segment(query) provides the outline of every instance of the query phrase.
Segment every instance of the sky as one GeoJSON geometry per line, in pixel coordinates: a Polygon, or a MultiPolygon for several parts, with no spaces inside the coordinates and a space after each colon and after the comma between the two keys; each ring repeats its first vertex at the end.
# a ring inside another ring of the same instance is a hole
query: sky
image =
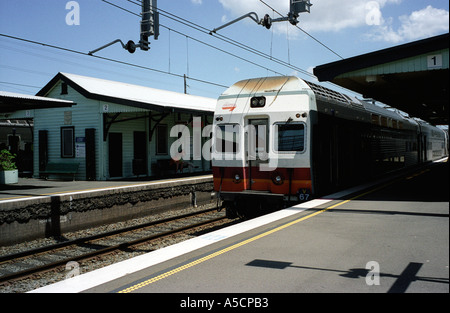
{"type": "MultiPolygon", "coordinates": [[[[117,43],[94,54],[99,57],[86,55],[91,51],[119,38],[125,43],[131,40],[139,42],[141,8],[138,0],[0,0],[0,90],[34,95],[59,72],[77,74],[184,93],[184,74],[187,78],[187,93],[195,95],[216,98],[235,82],[250,78],[281,75],[294,75],[310,81],[317,81],[312,73],[313,67],[347,58],[449,32],[449,2],[445,0],[311,0],[312,5],[310,13],[301,13],[296,27],[286,22],[274,23],[270,31],[247,18],[218,31],[216,35],[210,35],[209,31],[250,12],[255,12],[261,20],[266,13],[273,18],[288,14],[290,0],[158,0],[158,7],[161,11],[160,22],[160,35],[158,39],[150,38],[150,51],[137,50],[134,54],[130,54],[117,43]],[[40,43],[62,48],[66,50],[44,46],[40,43]]],[[[327,83],[321,84],[352,96],[356,94],[327,83]]]]}

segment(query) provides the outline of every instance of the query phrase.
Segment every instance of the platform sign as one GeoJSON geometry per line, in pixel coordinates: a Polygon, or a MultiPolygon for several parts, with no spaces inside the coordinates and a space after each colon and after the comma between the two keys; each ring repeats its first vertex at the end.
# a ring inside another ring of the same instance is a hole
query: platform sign
{"type": "Polygon", "coordinates": [[[427,68],[430,69],[441,69],[442,67],[442,54],[438,54],[434,55],[431,55],[427,56],[427,68]]]}
{"type": "Polygon", "coordinates": [[[84,137],[76,137],[75,146],[76,154],[76,158],[85,158],[86,156],[86,138],[84,137]]]}

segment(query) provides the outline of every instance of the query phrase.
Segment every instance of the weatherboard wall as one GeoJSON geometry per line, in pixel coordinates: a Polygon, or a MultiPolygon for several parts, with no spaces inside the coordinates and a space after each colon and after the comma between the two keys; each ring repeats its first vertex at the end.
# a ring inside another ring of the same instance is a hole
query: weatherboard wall
{"type": "MultiPolygon", "coordinates": [[[[62,158],[61,153],[61,127],[74,127],[75,133],[75,138],[85,138],[85,129],[95,129],[96,180],[111,180],[109,165],[109,142],[111,133],[122,133],[122,150],[123,158],[121,178],[133,177],[134,141],[134,132],[146,132],[147,174],[153,176],[152,170],[158,159],[170,159],[170,147],[177,139],[177,135],[170,137],[170,131],[176,124],[182,124],[188,127],[192,136],[192,119],[195,115],[184,113],[172,113],[165,117],[160,123],[166,125],[168,130],[167,148],[168,154],[157,154],[156,149],[157,134],[155,130],[149,141],[150,131],[156,122],[152,117],[162,113],[140,108],[96,100],[88,99],[70,86],[67,86],[67,94],[61,94],[61,80],[45,95],[48,97],[74,101],[77,104],[70,108],[42,109],[34,111],[34,177],[39,177],[39,130],[46,130],[48,134],[48,162],[60,162],[79,163],[79,168],[75,180],[86,180],[86,159],[84,153],[76,154],[74,158],[62,158]],[[117,113],[121,113],[110,126],[105,142],[104,139],[103,115],[107,113],[110,119],[117,113]]],[[[194,171],[210,171],[210,162],[203,159],[190,161],[195,167],[194,171]]],[[[201,138],[201,146],[210,138],[201,138]]],[[[193,146],[191,141],[190,147],[192,155],[193,146]]]]}
{"type": "MultiPolygon", "coordinates": [[[[56,162],[79,163],[80,165],[77,173],[75,177],[76,180],[85,180],[86,176],[86,160],[82,153],[74,156],[76,158],[63,158],[61,155],[61,127],[74,127],[75,133],[74,138],[85,138],[85,129],[95,129],[97,146],[99,142],[102,131],[102,123],[101,116],[98,109],[99,105],[98,101],[87,99],[69,86],[67,95],[61,95],[61,84],[60,82],[48,93],[47,97],[56,98],[73,101],[78,104],[70,108],[60,108],[35,110],[34,115],[34,176],[39,178],[39,131],[44,130],[48,131],[48,162],[56,162]]],[[[96,165],[99,169],[100,157],[100,153],[96,153],[96,165]]]]}

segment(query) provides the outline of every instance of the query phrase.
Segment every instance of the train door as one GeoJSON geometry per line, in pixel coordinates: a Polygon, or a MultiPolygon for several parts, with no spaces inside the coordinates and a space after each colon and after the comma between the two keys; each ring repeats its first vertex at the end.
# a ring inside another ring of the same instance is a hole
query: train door
{"type": "Polygon", "coordinates": [[[267,189],[260,182],[262,177],[260,168],[261,164],[267,164],[268,162],[269,130],[267,117],[266,119],[249,119],[245,140],[245,150],[246,164],[248,165],[249,175],[249,184],[248,189],[253,190],[263,190],[267,189]]]}
{"type": "Polygon", "coordinates": [[[427,162],[427,149],[428,151],[427,142],[427,136],[424,135],[423,138],[423,146],[422,150],[423,156],[423,162],[427,162]]]}
{"type": "Polygon", "coordinates": [[[426,162],[427,160],[427,138],[425,135],[419,134],[418,137],[418,162],[421,163],[426,162]]]}
{"type": "Polygon", "coordinates": [[[339,128],[335,118],[324,114],[320,114],[318,119],[319,123],[313,127],[313,158],[312,163],[314,175],[314,187],[316,195],[322,195],[330,193],[334,191],[337,184],[340,169],[338,168],[339,160],[338,150],[339,144],[339,128]]]}

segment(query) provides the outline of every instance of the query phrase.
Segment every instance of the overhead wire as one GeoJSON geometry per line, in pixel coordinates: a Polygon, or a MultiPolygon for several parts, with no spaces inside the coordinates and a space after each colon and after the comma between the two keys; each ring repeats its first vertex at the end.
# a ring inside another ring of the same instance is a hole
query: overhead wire
{"type": "MultiPolygon", "coordinates": [[[[315,75],[290,63],[290,47],[288,48],[289,62],[278,59],[245,44],[218,33],[211,33],[211,30],[198,24],[166,11],[159,7],[155,9],[159,12],[159,14],[200,32],[211,35],[216,38],[249,52],[294,70],[311,78],[318,79],[315,75]]],[[[294,26],[325,48],[341,59],[345,59],[342,56],[313,36],[297,25],[294,26]]],[[[335,88],[347,91],[354,92],[336,84],[331,82],[324,82],[327,84],[331,85],[335,88]]],[[[281,17],[284,17],[281,13],[273,8],[262,0],[259,0],[265,5],[271,9],[281,17]]],[[[141,5],[143,0],[125,0],[136,5],[141,5]]]]}
{"type": "MultiPolygon", "coordinates": [[[[313,36],[297,25],[294,26],[297,28],[308,36],[315,41],[331,52],[337,56],[341,59],[345,59],[344,58],[332,49],[313,36]]],[[[282,17],[284,17],[281,13],[274,9],[273,7],[268,4],[263,0],[258,0],[262,3],[282,17]]]]}
{"type": "MultiPolygon", "coordinates": [[[[250,60],[230,52],[212,45],[205,42],[199,39],[193,37],[160,23],[159,26],[168,30],[177,34],[184,37],[197,42],[208,47],[229,55],[233,57],[241,60],[248,63],[274,73],[278,75],[284,76],[284,74],[250,60]]],[[[118,5],[112,3],[106,0],[100,0],[113,6],[136,16],[140,17],[141,15],[124,8],[118,5]]],[[[126,0],[132,3],[138,5],[134,1],[126,0]]]]}
{"type": "MultiPolygon", "coordinates": [[[[205,34],[211,35],[215,38],[223,41],[236,47],[286,67],[292,69],[313,79],[317,79],[315,75],[290,63],[290,47],[288,47],[288,56],[289,62],[276,58],[252,47],[223,35],[215,33],[211,33],[211,30],[205,27],[167,11],[158,7],[156,9],[160,15],[205,34]]],[[[257,66],[273,72],[284,77],[285,75],[258,64],[254,62],[221,49],[206,43],[190,36],[191,39],[213,48],[234,56],[235,57],[257,66]]],[[[345,59],[343,57],[329,47],[297,25],[294,25],[300,30],[341,59],[345,59]]],[[[344,90],[348,92],[349,90],[331,82],[324,82],[338,89],[344,90]]],[[[125,0],[135,5],[142,6],[142,0],[125,0]]],[[[172,28],[159,24],[161,26],[186,37],[187,35],[181,32],[176,31],[172,28]]],[[[264,4],[282,17],[284,16],[262,0],[259,0],[264,4]]],[[[132,13],[137,16],[141,16],[140,14],[132,13]]],[[[107,0],[100,0],[105,2],[107,0]]]]}
{"type": "MultiPolygon", "coordinates": [[[[183,18],[177,15],[164,10],[159,7],[155,9],[160,13],[160,15],[170,19],[176,22],[205,34],[212,36],[217,39],[263,58],[308,76],[315,78],[315,76],[307,71],[289,63],[285,61],[274,57],[270,55],[252,47],[223,35],[215,33],[211,33],[211,30],[198,24],[183,18]]],[[[137,2],[133,0],[125,0],[131,3],[136,5],[141,6],[142,2],[137,2]]],[[[284,76],[285,75],[273,70],[265,67],[265,69],[280,75],[284,76]]],[[[241,57],[238,58],[244,59],[248,62],[253,62],[249,60],[241,57]]],[[[105,2],[107,0],[101,0],[105,2]]]]}
{"type": "MultiPolygon", "coordinates": [[[[294,26],[303,32],[311,38],[340,58],[340,59],[344,59],[343,57],[329,47],[313,36],[307,32],[297,25],[294,26]]],[[[335,86],[333,87],[344,90],[348,92],[349,91],[353,93],[356,93],[353,91],[338,85],[330,81],[327,82],[330,85],[335,86]]],[[[263,0],[258,0],[262,3],[282,17],[284,16],[263,0]]],[[[313,75],[314,77],[316,76],[314,75],[313,75]]]]}
{"type": "MultiPolygon", "coordinates": [[[[131,63],[110,58],[100,56],[96,55],[92,55],[88,53],[54,45],[23,38],[0,33],[0,36],[11,39],[29,43],[55,49],[80,55],[88,56],[107,61],[128,66],[156,72],[158,73],[165,74],[181,78],[184,78],[184,76],[179,74],[171,73],[161,70],[156,69],[141,65],[131,63]]],[[[191,80],[206,84],[224,88],[228,88],[228,86],[196,78],[190,77],[191,80]]]]}

